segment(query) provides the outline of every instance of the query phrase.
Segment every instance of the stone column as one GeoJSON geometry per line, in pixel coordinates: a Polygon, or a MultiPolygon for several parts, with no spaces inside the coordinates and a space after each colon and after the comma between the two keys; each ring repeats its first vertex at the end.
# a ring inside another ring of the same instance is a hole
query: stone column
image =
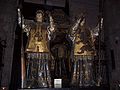
{"type": "Polygon", "coordinates": [[[1,75],[1,79],[0,81],[1,81],[0,85],[1,87],[5,87],[9,88],[9,86],[11,78],[12,64],[13,56],[14,44],[15,32],[17,21],[17,0],[0,0],[0,37],[1,39],[6,41],[6,47],[4,51],[3,56],[2,62],[3,66],[1,71],[2,71],[1,75]]]}
{"type": "Polygon", "coordinates": [[[119,21],[120,15],[120,0],[105,0],[104,5],[104,29],[105,33],[104,31],[105,37],[106,52],[106,56],[107,58],[105,59],[109,60],[107,62],[109,70],[109,77],[110,89],[113,90],[120,90],[120,19],[119,21]]]}

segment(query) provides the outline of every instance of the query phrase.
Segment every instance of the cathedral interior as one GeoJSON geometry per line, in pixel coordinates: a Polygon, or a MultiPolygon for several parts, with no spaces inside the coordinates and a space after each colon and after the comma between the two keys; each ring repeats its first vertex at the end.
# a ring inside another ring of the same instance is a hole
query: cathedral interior
{"type": "Polygon", "coordinates": [[[120,0],[0,0],[0,54],[0,90],[59,90],[57,89],[64,90],[120,90],[120,43],[120,20],[119,22],[120,14],[120,0]]]}

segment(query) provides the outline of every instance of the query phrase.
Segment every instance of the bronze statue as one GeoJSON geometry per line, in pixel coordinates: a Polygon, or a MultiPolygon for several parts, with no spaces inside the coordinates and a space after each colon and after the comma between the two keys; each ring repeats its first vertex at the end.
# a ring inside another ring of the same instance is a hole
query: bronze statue
{"type": "Polygon", "coordinates": [[[51,87],[51,80],[49,63],[50,59],[49,44],[48,45],[49,37],[49,31],[47,29],[48,25],[44,22],[43,21],[43,15],[44,15],[42,11],[40,10],[39,9],[36,13],[36,21],[34,27],[30,28],[28,35],[29,35],[28,40],[26,47],[25,53],[26,51],[27,55],[27,60],[28,58],[27,63],[27,87],[30,88],[34,88],[47,87],[51,87]]]}
{"type": "Polygon", "coordinates": [[[60,14],[59,14],[58,9],[57,14],[56,16],[56,12],[55,10],[53,14],[52,12],[52,16],[55,16],[53,17],[54,19],[54,30],[50,30],[51,32],[50,47],[51,55],[52,55],[54,59],[54,63],[53,68],[54,66],[53,73],[54,71],[53,76],[54,74],[53,78],[56,79],[62,79],[62,87],[67,87],[69,86],[70,74],[70,60],[71,48],[71,44],[72,42],[68,35],[67,30],[68,32],[69,28],[68,24],[66,24],[66,22],[61,24],[62,21],[63,21],[65,20],[58,21],[57,21],[56,17],[57,19],[58,15],[60,15],[58,16],[64,18],[64,13],[62,13],[62,10],[60,14]]]}
{"type": "Polygon", "coordinates": [[[88,61],[92,60],[93,56],[94,58],[95,53],[94,44],[92,40],[91,33],[89,29],[86,25],[85,20],[85,16],[82,14],[73,27],[72,27],[70,35],[69,35],[71,39],[73,42],[73,61],[74,59],[73,63],[74,61],[73,71],[71,83],[71,85],[76,86],[88,86],[93,84],[91,84],[92,82],[92,73],[91,75],[92,71],[91,72],[92,68],[92,63],[88,61]]]}

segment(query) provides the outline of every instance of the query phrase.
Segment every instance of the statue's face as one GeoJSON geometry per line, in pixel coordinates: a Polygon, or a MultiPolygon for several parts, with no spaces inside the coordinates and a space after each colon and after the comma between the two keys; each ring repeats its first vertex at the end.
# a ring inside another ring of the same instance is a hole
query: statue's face
{"type": "Polygon", "coordinates": [[[43,17],[42,14],[43,13],[37,13],[36,15],[36,19],[38,22],[42,22],[43,17]]]}

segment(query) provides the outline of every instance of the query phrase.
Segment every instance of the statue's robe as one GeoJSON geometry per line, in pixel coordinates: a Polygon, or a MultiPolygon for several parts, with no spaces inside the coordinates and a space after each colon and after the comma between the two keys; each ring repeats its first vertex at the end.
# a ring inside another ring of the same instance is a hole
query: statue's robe
{"type": "Polygon", "coordinates": [[[48,41],[48,33],[46,27],[44,23],[39,23],[37,22],[35,26],[35,28],[31,28],[31,32],[30,30],[28,41],[26,47],[26,51],[28,60],[27,69],[27,78],[28,83],[27,87],[35,88],[46,87],[51,87],[51,79],[49,66],[50,56],[48,41]]]}
{"type": "Polygon", "coordinates": [[[73,42],[73,57],[74,61],[73,72],[71,83],[74,86],[87,86],[92,85],[93,81],[92,80],[93,76],[91,75],[93,74],[92,69],[92,60],[95,54],[94,44],[92,40],[91,32],[90,31],[87,27],[83,26],[84,27],[80,27],[76,32],[74,36],[75,38],[73,42]]]}

